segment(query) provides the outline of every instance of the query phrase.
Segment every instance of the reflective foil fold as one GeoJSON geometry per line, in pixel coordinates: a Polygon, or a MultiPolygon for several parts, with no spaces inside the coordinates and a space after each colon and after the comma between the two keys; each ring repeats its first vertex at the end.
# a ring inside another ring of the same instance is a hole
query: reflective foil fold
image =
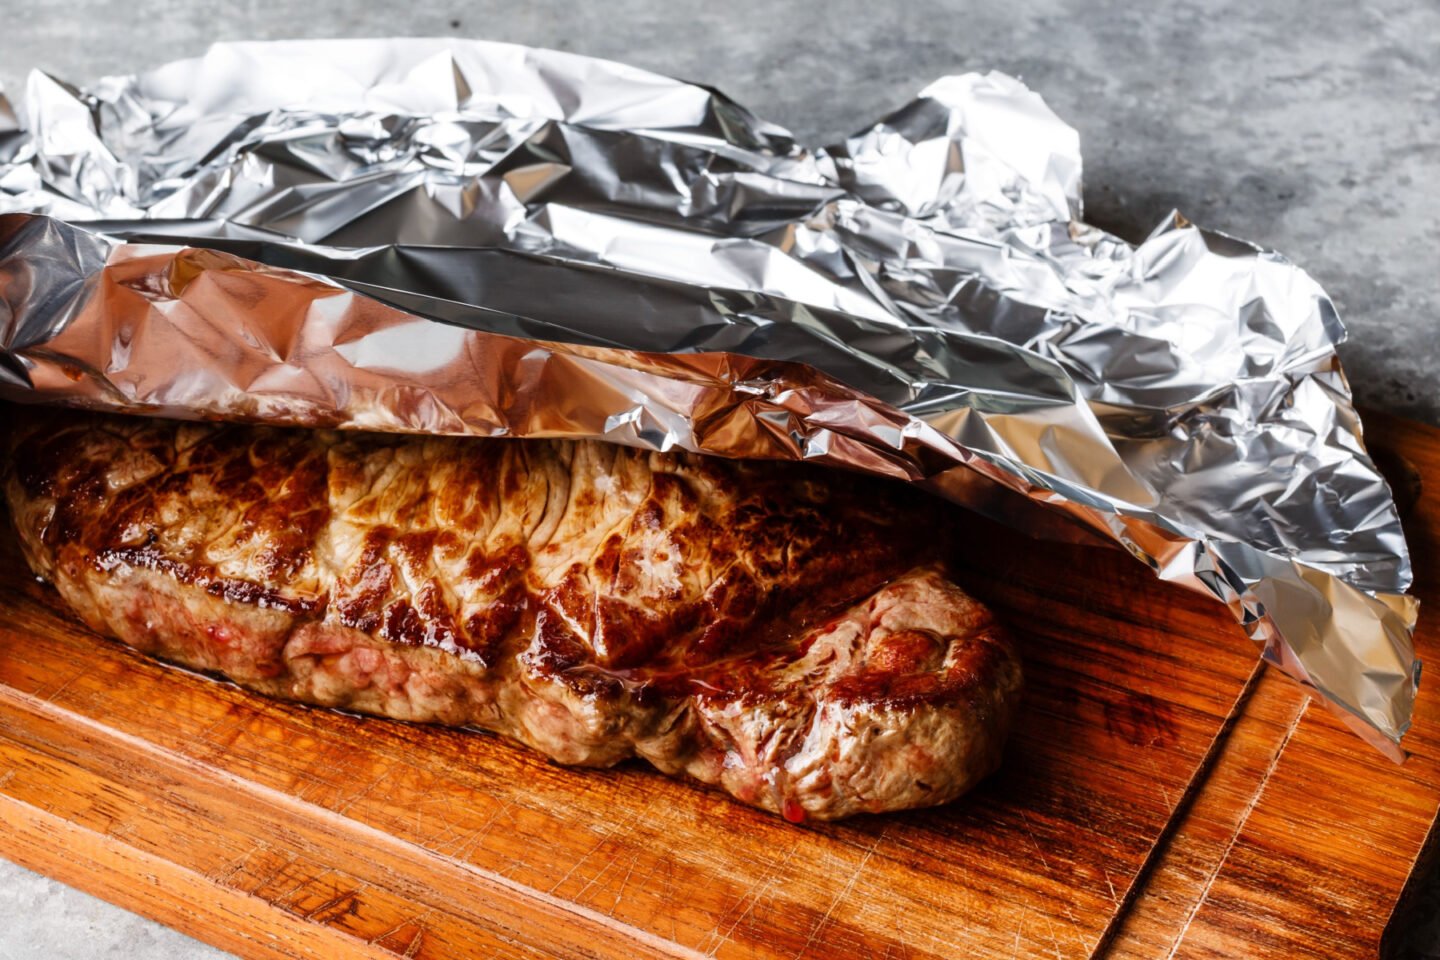
{"type": "Polygon", "coordinates": [[[360,40],[229,44],[137,76],[107,78],[82,91],[38,72],[29,79],[22,116],[0,95],[0,390],[8,399],[116,408],[159,415],[491,436],[594,436],[638,446],[821,462],[905,479],[1025,528],[1113,539],[1162,578],[1222,600],[1277,666],[1317,693],[1360,734],[1397,759],[1418,684],[1408,554],[1390,491],[1367,455],[1335,348],[1345,333],[1324,290],[1280,255],[1172,218],[1136,247],[1081,221],[1079,137],[1018,81],[996,73],[944,77],[896,112],[831,148],[811,151],[715,91],[614,63],[504,44],[447,40],[360,40]]]}

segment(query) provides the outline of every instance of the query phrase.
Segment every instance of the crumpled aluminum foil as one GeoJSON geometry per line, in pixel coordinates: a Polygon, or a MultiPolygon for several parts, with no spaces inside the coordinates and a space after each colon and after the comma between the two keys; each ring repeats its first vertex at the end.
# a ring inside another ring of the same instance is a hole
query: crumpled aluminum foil
{"type": "Polygon", "coordinates": [[[39,72],[29,80],[24,124],[0,95],[0,227],[0,393],[10,399],[368,429],[520,436],[594,436],[629,444],[752,457],[803,458],[907,479],[1032,530],[1040,517],[1009,490],[1053,509],[1049,516],[1116,541],[1163,578],[1223,600],[1272,662],[1318,694],[1359,733],[1397,760],[1419,680],[1407,550],[1390,492],[1367,455],[1335,348],[1345,334],[1331,302],[1311,278],[1277,254],[1170,218],[1137,248],[1081,222],[1079,137],[1018,81],[996,73],[944,77],[903,108],[836,146],[812,152],[715,91],[606,61],[504,44],[444,39],[226,44],[138,76],[105,78],[83,92],[39,72]]]}

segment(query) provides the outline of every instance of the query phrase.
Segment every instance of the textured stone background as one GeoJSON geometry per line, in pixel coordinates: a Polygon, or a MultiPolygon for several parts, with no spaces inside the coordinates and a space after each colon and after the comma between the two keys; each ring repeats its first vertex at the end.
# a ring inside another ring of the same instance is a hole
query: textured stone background
{"type": "MultiPolygon", "coordinates": [[[[258,0],[66,0],[0,0],[0,82],[13,97],[34,66],[76,83],[201,52],[211,40],[333,36],[458,35],[535,44],[611,58],[716,86],[815,146],[833,140],[901,105],[931,80],[946,73],[995,68],[1021,77],[1083,135],[1088,220],[1137,241],[1173,207],[1200,224],[1275,247],[1308,269],[1335,299],[1352,335],[1341,352],[1360,403],[1440,424],[1440,65],[1440,6],[1431,1],[1214,0],[1106,5],[1049,0],[967,3],[914,0],[893,4],[849,0],[809,3],[619,0],[581,5],[485,0],[308,0],[303,4],[258,0]]],[[[0,959],[203,956],[193,942],[0,861],[0,959]]],[[[1401,956],[1440,958],[1440,879],[1433,867],[1401,956]]]]}

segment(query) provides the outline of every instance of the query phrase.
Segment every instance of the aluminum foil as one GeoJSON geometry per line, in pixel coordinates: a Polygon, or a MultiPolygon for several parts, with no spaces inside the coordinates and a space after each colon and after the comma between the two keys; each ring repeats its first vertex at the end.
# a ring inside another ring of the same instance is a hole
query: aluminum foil
{"type": "Polygon", "coordinates": [[[734,456],[806,459],[906,479],[1025,528],[1104,535],[1168,580],[1224,601],[1270,660],[1321,697],[1358,732],[1397,760],[1419,680],[1407,550],[1390,492],[1368,456],[1335,347],[1346,335],[1324,290],[1279,254],[1169,218],[1137,247],[1082,223],[1079,137],[1020,82],[996,73],[943,77],[898,111],[833,147],[812,151],[715,91],[610,62],[503,44],[446,39],[225,44],[141,75],[107,78],[82,91],[40,72],[29,79],[23,121],[0,95],[0,394],[15,400],[107,407],[164,415],[488,436],[594,436],[632,445],[734,456]]]}

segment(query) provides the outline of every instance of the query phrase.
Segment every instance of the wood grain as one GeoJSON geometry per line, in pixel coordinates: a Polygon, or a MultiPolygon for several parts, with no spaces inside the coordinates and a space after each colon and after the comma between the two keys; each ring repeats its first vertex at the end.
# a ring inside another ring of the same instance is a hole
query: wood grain
{"type": "MultiPolygon", "coordinates": [[[[938,810],[800,828],[634,766],[608,771],[570,771],[490,736],[339,714],[265,700],[211,680],[148,662],[66,620],[54,595],[25,574],[7,535],[0,573],[0,854],[245,956],[804,957],[1372,956],[1440,802],[1440,704],[1423,696],[1403,767],[1375,755],[1284,678],[1258,667],[1254,649],[1220,606],[1162,584],[1119,551],[1030,542],[976,518],[959,579],[1019,629],[1027,665],[1027,706],[1003,770],[968,798],[938,810]]],[[[1367,417],[1377,442],[1417,465],[1425,491],[1409,517],[1422,600],[1438,599],[1440,434],[1414,425],[1367,417]]],[[[1421,656],[1440,648],[1436,632],[1422,618],[1421,656]]]]}
{"type": "MultiPolygon", "coordinates": [[[[1440,782],[1440,701],[1432,675],[1417,704],[1413,726],[1404,743],[1411,756],[1403,766],[1373,765],[1363,743],[1344,735],[1340,723],[1325,710],[1309,709],[1266,778],[1262,798],[1240,828],[1203,901],[1197,907],[1179,957],[1229,956],[1238,935],[1255,945],[1254,955],[1296,957],[1374,956],[1381,952],[1384,929],[1379,921],[1390,916],[1435,819],[1440,782]]],[[[1440,653],[1440,436],[1440,430],[1371,413],[1366,414],[1367,443],[1410,464],[1420,479],[1420,494],[1404,518],[1416,576],[1413,592],[1423,603],[1416,644],[1421,659],[1432,666],[1440,653]]]]}

